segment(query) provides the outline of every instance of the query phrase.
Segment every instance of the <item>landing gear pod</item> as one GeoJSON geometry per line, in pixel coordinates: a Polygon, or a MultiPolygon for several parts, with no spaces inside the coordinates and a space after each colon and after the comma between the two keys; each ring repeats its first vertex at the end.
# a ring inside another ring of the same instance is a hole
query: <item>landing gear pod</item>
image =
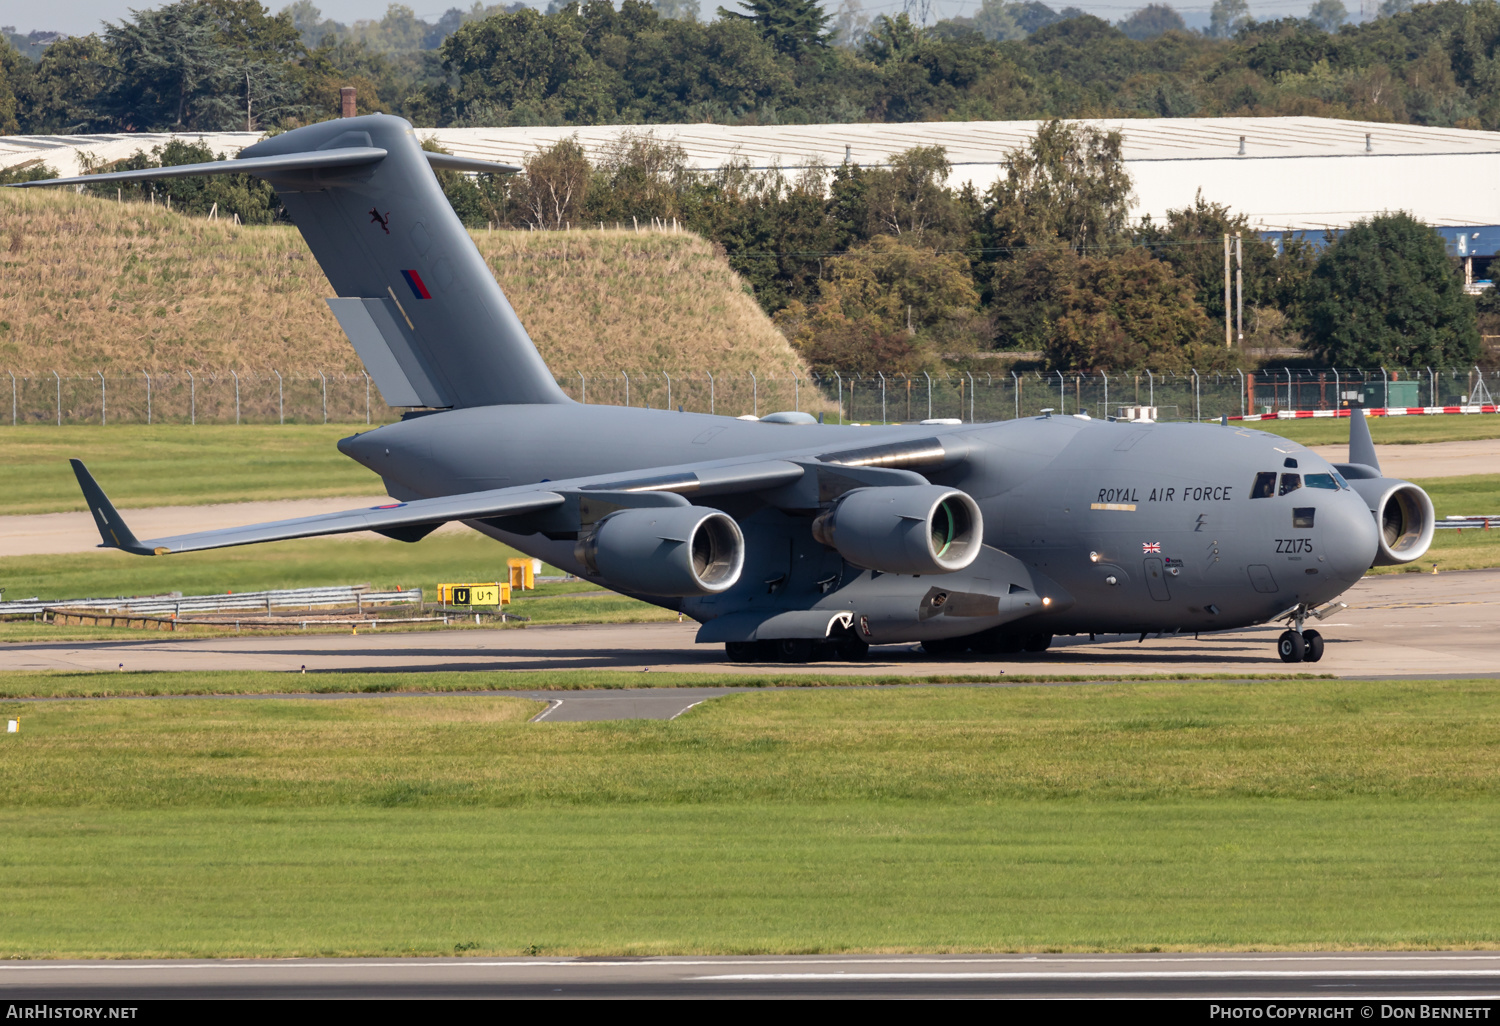
{"type": "Polygon", "coordinates": [[[965,569],[979,556],[983,535],[982,514],[973,499],[962,491],[934,486],[860,488],[847,493],[812,523],[814,539],[838,552],[847,562],[866,569],[895,574],[945,574],[965,569]]]}
{"type": "Polygon", "coordinates": [[[607,516],[578,540],[574,556],[593,575],[601,576],[622,590],[646,595],[667,597],[716,594],[731,588],[739,579],[744,563],[744,538],[735,520],[721,511],[702,507],[677,507],[622,510],[607,516]]]}
{"type": "Polygon", "coordinates": [[[1409,563],[1421,558],[1427,551],[1432,541],[1435,529],[1435,512],[1430,497],[1419,487],[1409,482],[1386,478],[1351,480],[1351,485],[1368,503],[1375,516],[1378,532],[1378,552],[1372,565],[1397,565],[1409,563]]]}

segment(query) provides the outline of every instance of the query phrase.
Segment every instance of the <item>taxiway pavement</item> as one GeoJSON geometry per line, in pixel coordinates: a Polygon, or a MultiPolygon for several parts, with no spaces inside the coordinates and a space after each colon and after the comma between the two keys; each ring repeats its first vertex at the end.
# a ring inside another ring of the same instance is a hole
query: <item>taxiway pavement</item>
{"type": "Polygon", "coordinates": [[[12,643],[0,646],[0,672],[23,670],[113,671],[257,670],[291,672],[365,671],[391,673],[452,670],[489,671],[600,669],[638,671],[647,687],[651,670],[791,676],[1070,675],[1325,673],[1343,677],[1413,677],[1494,676],[1500,668],[1500,569],[1438,574],[1400,573],[1365,578],[1344,596],[1350,607],[1312,624],[1327,640],[1322,662],[1285,665],[1276,656],[1273,643],[1283,627],[1277,624],[1227,633],[1165,637],[1060,637],[1046,654],[984,658],[933,658],[908,645],[878,647],[861,663],[824,662],[802,666],[726,663],[722,647],[693,644],[695,624],[663,623],[398,633],[321,634],[201,639],[156,634],[128,640],[12,643]]]}
{"type": "Polygon", "coordinates": [[[1351,1006],[1350,1018],[1372,1017],[1362,1011],[1372,1002],[1417,999],[1448,1001],[1495,999],[1500,993],[1500,952],[1424,952],[1420,953],[1231,953],[1118,955],[901,955],[491,959],[472,958],[123,961],[93,962],[35,961],[0,963],[0,997],[9,1000],[123,1001],[174,998],[550,998],[1127,997],[1290,999],[1351,1006]]]}

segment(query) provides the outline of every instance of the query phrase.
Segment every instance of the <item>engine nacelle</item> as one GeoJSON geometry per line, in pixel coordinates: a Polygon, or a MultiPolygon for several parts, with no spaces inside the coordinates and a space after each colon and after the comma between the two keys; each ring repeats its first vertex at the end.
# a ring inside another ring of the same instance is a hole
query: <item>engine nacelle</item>
{"type": "Polygon", "coordinates": [[[1400,565],[1420,559],[1427,551],[1432,541],[1435,529],[1435,512],[1430,497],[1419,487],[1409,482],[1390,478],[1370,477],[1349,480],[1350,486],[1365,500],[1375,516],[1379,540],[1379,549],[1373,565],[1400,565]]]}
{"type": "Polygon", "coordinates": [[[815,540],[836,550],[847,562],[866,569],[895,574],[946,574],[967,568],[979,555],[983,537],[982,514],[973,499],[964,492],[938,486],[893,486],[854,489],[841,497],[832,508],[815,519],[812,529],[815,540]]]}
{"type": "Polygon", "coordinates": [[[745,548],[743,536],[735,520],[720,510],[691,506],[619,510],[605,517],[578,540],[574,556],[591,574],[600,575],[622,589],[646,595],[672,597],[715,594],[728,590],[738,581],[744,564],[745,548]]]}

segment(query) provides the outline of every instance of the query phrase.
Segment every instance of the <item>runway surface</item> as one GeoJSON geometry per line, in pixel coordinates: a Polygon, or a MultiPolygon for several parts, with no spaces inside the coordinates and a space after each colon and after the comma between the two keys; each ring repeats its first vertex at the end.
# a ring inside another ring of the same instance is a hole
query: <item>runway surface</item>
{"type": "MultiPolygon", "coordinates": [[[[1376,454],[1383,473],[1388,476],[1410,479],[1500,473],[1500,439],[1476,439],[1468,440],[1398,445],[1376,445],[1376,454]]],[[[1348,458],[1348,447],[1346,443],[1339,445],[1322,445],[1308,447],[1330,462],[1345,462],[1348,458]]],[[[1475,509],[1475,513],[1490,512],[1475,509]]]]}
{"type": "Polygon", "coordinates": [[[298,673],[349,670],[395,673],[452,670],[495,671],[591,669],[697,672],[788,676],[1067,675],[1326,673],[1344,677],[1403,676],[1492,676],[1500,672],[1500,569],[1429,574],[1394,574],[1365,578],[1344,596],[1350,607],[1314,625],[1327,639],[1325,659],[1316,664],[1283,664],[1273,648],[1280,625],[1212,635],[1151,638],[1139,643],[1136,637],[1060,637],[1048,653],[991,658],[933,658],[908,645],[878,647],[861,663],[818,663],[805,666],[727,663],[721,646],[694,645],[695,624],[667,623],[347,635],[250,636],[194,640],[156,635],[122,641],[21,643],[0,646],[0,672],[20,670],[260,670],[298,673]]]}
{"type": "Polygon", "coordinates": [[[472,959],[352,959],[76,962],[0,962],[0,997],[9,1000],[143,1000],[167,998],[479,998],[1002,997],[1154,997],[1300,999],[1324,1003],[1354,1002],[1356,1019],[1362,1002],[1407,999],[1491,999],[1500,994],[1500,954],[1479,952],[1425,953],[1324,953],[1104,955],[938,955],[472,959]]]}

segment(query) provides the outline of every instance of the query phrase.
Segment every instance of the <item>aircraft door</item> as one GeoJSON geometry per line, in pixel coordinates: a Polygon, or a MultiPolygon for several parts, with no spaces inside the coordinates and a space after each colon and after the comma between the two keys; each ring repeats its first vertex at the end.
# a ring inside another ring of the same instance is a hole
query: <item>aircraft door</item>
{"type": "Polygon", "coordinates": [[[1146,581],[1152,598],[1157,601],[1169,601],[1171,597],[1162,561],[1160,558],[1151,557],[1144,560],[1144,568],[1146,581]]]}

